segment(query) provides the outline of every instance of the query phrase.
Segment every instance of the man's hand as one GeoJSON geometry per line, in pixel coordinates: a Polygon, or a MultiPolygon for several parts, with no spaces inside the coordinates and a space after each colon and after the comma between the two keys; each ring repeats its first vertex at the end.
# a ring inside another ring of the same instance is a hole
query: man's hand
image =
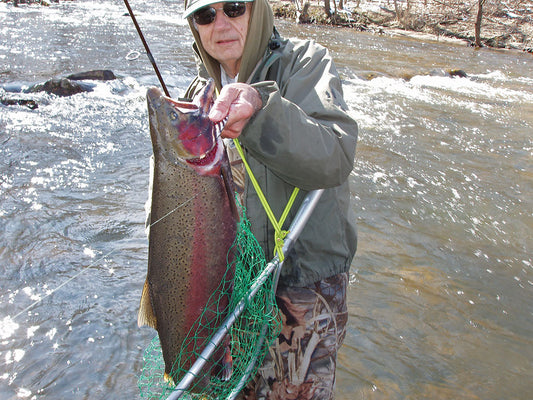
{"type": "Polygon", "coordinates": [[[222,137],[234,139],[238,137],[250,119],[262,106],[262,102],[261,97],[258,91],[250,85],[243,83],[232,83],[224,86],[209,113],[209,118],[216,123],[221,121],[227,116],[229,117],[221,134],[222,137]]]}

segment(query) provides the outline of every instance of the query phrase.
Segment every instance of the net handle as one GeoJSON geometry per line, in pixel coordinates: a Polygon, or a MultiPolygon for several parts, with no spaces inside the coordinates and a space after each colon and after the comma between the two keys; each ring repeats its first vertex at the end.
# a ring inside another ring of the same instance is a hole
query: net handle
{"type": "MultiPolygon", "coordinates": [[[[277,255],[267,265],[260,275],[256,279],[252,284],[249,290],[238,303],[233,311],[226,319],[218,330],[206,345],[203,351],[166,400],[177,400],[182,396],[194,380],[200,373],[204,365],[224,338],[235,321],[245,308],[247,303],[252,299],[271,274],[276,271],[274,283],[274,291],[276,287],[279,274],[283,263],[277,255]]],[[[291,248],[301,233],[318,202],[324,190],[323,188],[309,192],[306,196],[301,205],[289,228],[289,232],[285,239],[282,251],[286,254],[291,248]]],[[[252,368],[247,368],[247,375],[251,373],[252,368]]],[[[250,362],[254,365],[256,357],[250,362]]],[[[244,377],[240,382],[245,382],[244,377]]]]}

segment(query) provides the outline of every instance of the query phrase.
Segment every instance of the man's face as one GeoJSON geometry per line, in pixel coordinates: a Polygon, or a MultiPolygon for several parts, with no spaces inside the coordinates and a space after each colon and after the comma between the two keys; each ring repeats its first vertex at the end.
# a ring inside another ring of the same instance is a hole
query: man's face
{"type": "Polygon", "coordinates": [[[226,15],[223,10],[224,3],[220,2],[207,6],[216,9],[216,16],[214,21],[205,25],[196,24],[197,29],[203,46],[209,55],[220,62],[226,72],[232,77],[238,73],[244,49],[248,29],[248,25],[251,12],[251,3],[245,3],[246,7],[246,11],[243,15],[231,18],[226,15]]]}

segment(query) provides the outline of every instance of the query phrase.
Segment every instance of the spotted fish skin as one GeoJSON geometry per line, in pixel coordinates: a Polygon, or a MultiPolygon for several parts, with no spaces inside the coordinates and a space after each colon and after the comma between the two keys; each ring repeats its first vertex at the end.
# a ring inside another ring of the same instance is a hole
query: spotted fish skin
{"type": "MultiPolygon", "coordinates": [[[[221,139],[216,136],[214,126],[207,116],[213,97],[213,84],[209,83],[197,104],[175,101],[165,96],[156,88],[148,89],[147,96],[151,137],[153,148],[153,164],[149,240],[148,271],[142,294],[138,317],[138,326],[147,325],[157,330],[165,363],[165,376],[170,378],[173,365],[191,328],[203,313],[203,321],[215,327],[219,326],[226,315],[218,312],[226,307],[229,300],[226,296],[206,310],[206,304],[223,279],[229,281],[233,278],[232,271],[227,272],[227,266],[232,254],[228,252],[234,241],[238,219],[228,159],[221,139]]],[[[207,331],[198,331],[194,350],[198,352],[205,346],[207,331]]],[[[218,351],[205,369],[218,362],[225,355],[218,351]]],[[[187,370],[196,360],[192,357],[183,361],[180,367],[187,370]]],[[[173,374],[171,378],[175,381],[182,378],[173,374]]]]}

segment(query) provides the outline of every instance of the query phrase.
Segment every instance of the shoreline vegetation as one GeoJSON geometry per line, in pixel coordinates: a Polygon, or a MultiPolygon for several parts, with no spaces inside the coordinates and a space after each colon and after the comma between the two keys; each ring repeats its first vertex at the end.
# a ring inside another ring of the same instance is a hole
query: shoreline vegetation
{"type": "MultiPolygon", "coordinates": [[[[290,20],[303,24],[314,24],[344,27],[377,34],[402,35],[441,40],[460,40],[471,46],[519,50],[533,54],[533,0],[347,0],[269,0],[274,12],[275,17],[290,20]]],[[[0,0],[5,3],[11,3],[16,7],[25,4],[39,4],[48,7],[61,0],[0,0]]]]}
{"type": "Polygon", "coordinates": [[[301,0],[290,1],[280,0],[270,0],[276,18],[288,19],[304,24],[315,24],[344,27],[379,34],[415,36],[443,40],[460,40],[474,47],[486,47],[519,50],[533,54],[533,1],[529,0],[367,0],[315,0],[311,1],[301,0]]]}

